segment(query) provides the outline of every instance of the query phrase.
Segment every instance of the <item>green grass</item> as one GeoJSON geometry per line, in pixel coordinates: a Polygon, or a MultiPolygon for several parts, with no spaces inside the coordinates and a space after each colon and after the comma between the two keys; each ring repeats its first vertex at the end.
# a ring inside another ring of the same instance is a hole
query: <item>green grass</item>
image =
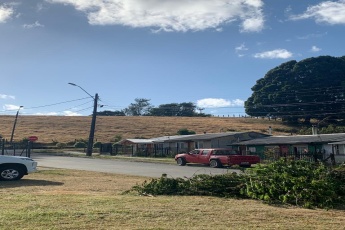
{"type": "Polygon", "coordinates": [[[270,206],[261,202],[252,200],[242,200],[196,196],[140,196],[133,194],[123,195],[123,192],[129,189],[136,184],[140,184],[149,178],[118,175],[114,174],[89,172],[84,171],[45,169],[41,168],[39,172],[26,176],[21,181],[9,182],[0,182],[0,229],[114,229],[260,229],[343,229],[345,225],[345,210],[313,210],[287,206],[270,206]]]}

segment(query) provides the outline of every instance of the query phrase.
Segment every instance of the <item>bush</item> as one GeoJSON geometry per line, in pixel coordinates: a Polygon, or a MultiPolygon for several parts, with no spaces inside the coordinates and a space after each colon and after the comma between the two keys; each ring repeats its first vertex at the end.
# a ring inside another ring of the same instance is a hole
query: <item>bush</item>
{"type": "Polygon", "coordinates": [[[135,191],[140,194],[163,195],[204,195],[224,197],[243,197],[241,190],[245,184],[245,182],[241,176],[235,173],[228,174],[216,175],[213,176],[209,175],[197,175],[193,177],[188,179],[178,178],[167,178],[165,175],[158,179],[151,179],[150,181],[146,181],[141,185],[137,185],[133,187],[130,191],[135,191]]]}
{"type": "Polygon", "coordinates": [[[102,142],[98,142],[94,143],[93,147],[96,148],[101,148],[102,142]]]}
{"type": "Polygon", "coordinates": [[[85,148],[86,147],[86,143],[82,142],[76,142],[74,145],[75,148],[85,148]]]}
{"type": "Polygon", "coordinates": [[[321,208],[330,208],[336,205],[345,203],[345,166],[332,171],[322,164],[317,164],[304,161],[288,161],[280,160],[267,165],[260,165],[256,168],[252,168],[241,174],[232,173],[219,175],[197,175],[191,178],[184,179],[182,178],[167,178],[165,175],[158,179],[153,179],[150,181],[146,181],[141,185],[137,185],[127,192],[134,191],[140,194],[163,195],[202,195],[223,197],[246,198],[258,199],[270,203],[276,203],[291,204],[308,208],[318,207],[321,208]]]}
{"type": "Polygon", "coordinates": [[[118,134],[119,135],[115,135],[111,141],[116,143],[122,140],[122,135],[118,134]]]}
{"type": "Polygon", "coordinates": [[[196,134],[196,132],[191,130],[185,129],[187,128],[183,128],[177,131],[178,136],[179,135],[187,135],[196,134]]]}
{"type": "Polygon", "coordinates": [[[339,202],[337,179],[332,176],[331,171],[322,164],[321,163],[317,164],[304,161],[288,161],[280,160],[268,165],[260,165],[256,168],[252,169],[246,174],[247,178],[245,194],[250,198],[262,200],[272,203],[280,202],[281,203],[292,204],[309,208],[315,207],[328,208],[339,202]]]}
{"type": "Polygon", "coordinates": [[[66,147],[67,145],[64,143],[57,143],[56,146],[58,149],[62,149],[66,147]]]}

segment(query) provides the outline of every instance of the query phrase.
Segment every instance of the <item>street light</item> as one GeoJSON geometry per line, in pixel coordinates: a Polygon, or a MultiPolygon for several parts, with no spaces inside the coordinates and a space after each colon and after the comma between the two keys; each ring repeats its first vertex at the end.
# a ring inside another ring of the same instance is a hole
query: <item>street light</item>
{"type": "Polygon", "coordinates": [[[18,116],[19,114],[19,110],[24,106],[19,106],[18,110],[17,111],[13,127],[11,135],[10,143],[14,142],[13,141],[13,138],[16,125],[18,116]]]}
{"type": "Polygon", "coordinates": [[[86,93],[92,98],[93,98],[94,102],[94,106],[93,111],[91,124],[89,138],[87,147],[86,156],[92,156],[93,146],[94,137],[95,129],[96,119],[97,107],[98,95],[96,92],[95,97],[94,97],[85,90],[80,86],[76,84],[72,83],[67,83],[73,86],[79,87],[82,90],[86,93]]]}

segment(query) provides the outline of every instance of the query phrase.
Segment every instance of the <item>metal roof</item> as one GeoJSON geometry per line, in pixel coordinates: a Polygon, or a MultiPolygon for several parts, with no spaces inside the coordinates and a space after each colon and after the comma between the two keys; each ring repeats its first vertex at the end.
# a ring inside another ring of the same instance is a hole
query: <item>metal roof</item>
{"type": "Polygon", "coordinates": [[[270,136],[251,140],[245,141],[238,143],[240,145],[264,145],[285,144],[297,144],[318,143],[328,143],[345,141],[345,133],[338,133],[334,134],[327,134],[307,135],[285,136],[270,136]]]}
{"type": "MultiPolygon", "coordinates": [[[[122,140],[119,142],[117,143],[121,144],[127,141],[132,143],[135,144],[150,144],[158,142],[163,142],[169,140],[173,140],[182,136],[180,135],[175,135],[173,136],[164,136],[155,138],[145,139],[126,139],[122,140]]],[[[195,136],[193,135],[185,135],[188,136],[195,136]]]]}
{"type": "Polygon", "coordinates": [[[184,135],[164,136],[155,138],[145,139],[126,139],[119,142],[119,144],[121,144],[127,141],[132,143],[135,144],[150,144],[154,143],[171,142],[185,142],[192,141],[190,142],[200,141],[211,140],[217,138],[245,134],[249,134],[249,137],[252,133],[253,135],[255,134],[259,135],[268,136],[267,134],[264,134],[256,132],[224,132],[220,133],[210,133],[202,134],[184,135]]]}
{"type": "Polygon", "coordinates": [[[204,134],[186,135],[180,136],[173,139],[163,141],[166,142],[181,142],[196,141],[200,141],[211,140],[217,138],[231,136],[239,135],[244,134],[257,134],[269,136],[266,134],[265,134],[254,132],[224,132],[222,133],[208,133],[204,134]]]}

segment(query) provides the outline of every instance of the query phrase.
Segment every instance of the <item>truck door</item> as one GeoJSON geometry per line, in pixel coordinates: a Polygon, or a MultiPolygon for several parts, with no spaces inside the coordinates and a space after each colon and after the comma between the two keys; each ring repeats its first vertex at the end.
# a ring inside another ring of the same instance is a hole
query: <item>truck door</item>
{"type": "Polygon", "coordinates": [[[190,151],[186,156],[187,163],[188,162],[197,163],[199,162],[199,158],[200,152],[199,150],[192,150],[194,151],[190,151]]]}
{"type": "Polygon", "coordinates": [[[212,150],[202,150],[201,152],[200,150],[199,159],[199,163],[204,164],[208,164],[209,162],[210,155],[209,155],[211,151],[212,150]]]}

